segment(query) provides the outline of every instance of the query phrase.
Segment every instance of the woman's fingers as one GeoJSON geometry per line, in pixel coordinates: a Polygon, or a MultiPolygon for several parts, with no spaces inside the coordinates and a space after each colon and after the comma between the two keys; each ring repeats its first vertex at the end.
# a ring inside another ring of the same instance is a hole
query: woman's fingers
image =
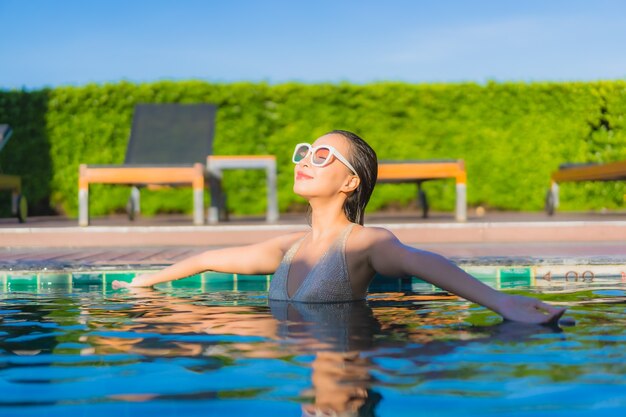
{"type": "MultiPolygon", "coordinates": [[[[566,312],[567,308],[553,306],[542,301],[536,300],[535,309],[542,315],[539,322],[542,324],[558,324],[562,316],[566,312]]],[[[570,325],[569,323],[574,322],[568,319],[566,325],[570,325]]]]}
{"type": "Polygon", "coordinates": [[[556,323],[561,317],[567,309],[562,307],[556,307],[546,303],[538,301],[537,309],[543,312],[546,317],[546,323],[556,323]]]}
{"type": "Polygon", "coordinates": [[[112,283],[112,288],[114,289],[129,288],[130,286],[128,282],[127,282],[115,280],[112,283]]]}
{"type": "Polygon", "coordinates": [[[509,320],[530,323],[543,324],[552,323],[556,323],[566,310],[565,308],[553,306],[536,299],[529,297],[513,295],[505,298],[505,303],[500,313],[505,318],[509,320]]]}
{"type": "Polygon", "coordinates": [[[562,308],[552,311],[549,315],[550,319],[545,323],[558,323],[559,319],[562,317],[566,310],[566,308],[562,308]]]}

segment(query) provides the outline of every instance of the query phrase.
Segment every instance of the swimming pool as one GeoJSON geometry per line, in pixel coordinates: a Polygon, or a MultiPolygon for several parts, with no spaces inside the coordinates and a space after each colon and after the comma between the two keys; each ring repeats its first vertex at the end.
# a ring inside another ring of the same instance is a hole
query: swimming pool
{"type": "Polygon", "coordinates": [[[155,289],[126,292],[110,290],[111,279],[131,279],[135,272],[3,273],[0,301],[0,415],[23,416],[62,415],[175,415],[290,416],[325,411],[332,415],[394,416],[433,415],[597,415],[622,415],[626,407],[626,368],[624,343],[626,339],[626,285],[618,278],[588,281],[554,274],[549,280],[505,269],[491,278],[495,285],[569,307],[568,316],[576,319],[576,326],[540,326],[505,323],[488,310],[452,297],[417,280],[377,280],[366,303],[314,304],[268,302],[265,291],[270,277],[199,276],[155,289]]]}

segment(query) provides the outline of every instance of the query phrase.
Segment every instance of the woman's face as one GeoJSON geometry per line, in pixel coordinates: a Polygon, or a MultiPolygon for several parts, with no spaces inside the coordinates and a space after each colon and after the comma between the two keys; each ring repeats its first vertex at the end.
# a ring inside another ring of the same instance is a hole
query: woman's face
{"type": "MultiPolygon", "coordinates": [[[[294,192],[303,197],[313,197],[332,196],[337,194],[351,179],[356,177],[351,170],[338,159],[333,156],[330,163],[322,167],[316,166],[311,163],[311,155],[309,154],[296,165],[294,169],[294,192]]],[[[339,134],[327,134],[317,139],[312,145],[315,147],[322,145],[329,145],[333,147],[347,159],[350,160],[350,148],[348,140],[339,134]]]]}

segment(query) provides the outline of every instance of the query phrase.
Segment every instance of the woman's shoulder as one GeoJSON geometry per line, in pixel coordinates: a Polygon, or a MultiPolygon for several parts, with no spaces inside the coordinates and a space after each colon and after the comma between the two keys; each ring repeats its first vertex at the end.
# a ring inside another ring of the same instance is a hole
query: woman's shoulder
{"type": "Polygon", "coordinates": [[[389,230],[385,228],[381,227],[374,227],[358,225],[354,226],[352,234],[355,240],[363,244],[368,246],[378,242],[392,240],[397,240],[396,236],[389,230]]]}
{"type": "Polygon", "coordinates": [[[306,236],[309,231],[297,231],[299,232],[294,232],[282,235],[270,240],[271,244],[276,245],[284,252],[285,252],[297,242],[306,236]]]}

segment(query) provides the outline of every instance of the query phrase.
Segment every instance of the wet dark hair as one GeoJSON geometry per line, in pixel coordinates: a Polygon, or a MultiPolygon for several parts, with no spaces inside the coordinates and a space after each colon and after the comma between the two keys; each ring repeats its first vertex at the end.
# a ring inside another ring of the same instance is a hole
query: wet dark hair
{"type": "Polygon", "coordinates": [[[376,152],[363,139],[354,133],[343,130],[334,130],[326,134],[339,134],[349,141],[350,149],[350,155],[344,155],[353,166],[360,179],[360,184],[357,188],[346,200],[343,207],[344,213],[351,222],[363,225],[365,208],[368,203],[377,180],[378,165],[376,152]]]}

